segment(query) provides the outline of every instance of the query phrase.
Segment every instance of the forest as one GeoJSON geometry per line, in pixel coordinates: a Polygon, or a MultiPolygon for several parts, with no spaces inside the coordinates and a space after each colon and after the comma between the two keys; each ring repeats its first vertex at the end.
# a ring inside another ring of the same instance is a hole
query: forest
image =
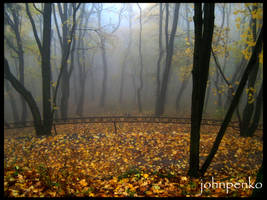
{"type": "Polygon", "coordinates": [[[263,196],[263,14],[263,3],[4,3],[4,184],[4,197],[258,197],[263,196]]]}

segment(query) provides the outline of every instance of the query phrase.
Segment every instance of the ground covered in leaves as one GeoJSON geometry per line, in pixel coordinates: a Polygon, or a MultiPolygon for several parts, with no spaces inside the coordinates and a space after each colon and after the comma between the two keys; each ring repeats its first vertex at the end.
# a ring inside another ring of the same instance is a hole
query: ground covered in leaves
{"type": "MultiPolygon", "coordinates": [[[[217,153],[204,177],[197,179],[192,179],[187,176],[189,155],[190,125],[179,124],[143,123],[118,123],[116,133],[113,124],[97,124],[57,125],[57,135],[39,138],[35,137],[32,128],[5,130],[4,147],[4,194],[8,197],[64,197],[68,196],[115,197],[123,197],[127,196],[138,197],[152,196],[157,197],[185,196],[190,197],[196,196],[207,197],[246,197],[251,195],[252,189],[247,188],[246,184],[255,182],[257,171],[262,163],[262,131],[258,131],[253,138],[240,138],[237,130],[229,127],[224,137],[217,153]],[[245,184],[237,189],[232,187],[228,190],[224,187],[209,187],[206,183],[243,183],[245,184]]],[[[211,148],[219,128],[215,126],[202,126],[200,149],[200,166],[202,165],[211,148]]]]}

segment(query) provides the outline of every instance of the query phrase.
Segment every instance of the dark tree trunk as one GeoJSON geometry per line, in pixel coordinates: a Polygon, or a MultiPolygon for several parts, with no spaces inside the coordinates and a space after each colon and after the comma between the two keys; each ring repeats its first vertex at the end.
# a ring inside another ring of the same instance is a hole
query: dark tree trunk
{"type": "MultiPolygon", "coordinates": [[[[253,129],[250,129],[251,124],[251,120],[255,109],[255,104],[253,101],[251,104],[250,100],[251,101],[250,99],[255,97],[255,93],[253,89],[252,91],[251,88],[255,88],[255,85],[257,76],[259,69],[259,59],[257,59],[257,61],[255,64],[255,66],[249,76],[248,81],[248,87],[247,85],[248,90],[247,97],[247,101],[241,118],[240,135],[244,137],[252,136],[254,134],[250,131],[253,129]]],[[[251,23],[253,34],[253,38],[255,42],[256,39],[256,19],[251,18],[251,23]]],[[[253,6],[252,8],[252,12],[257,10],[257,6],[253,6]]]]}
{"type": "Polygon", "coordinates": [[[227,127],[237,106],[242,93],[244,89],[246,83],[251,72],[255,66],[256,61],[257,63],[258,56],[262,48],[263,36],[262,29],[261,29],[255,46],[253,49],[252,54],[247,65],[240,82],[236,92],[231,103],[223,122],[219,131],[216,138],[211,150],[200,171],[201,175],[204,175],[213,158],[217,151],[220,143],[223,137],[227,127]]]}
{"type": "Polygon", "coordinates": [[[25,88],[13,75],[10,71],[10,68],[8,62],[5,57],[4,62],[4,78],[8,80],[12,85],[17,92],[23,96],[25,100],[28,104],[31,110],[34,122],[34,126],[36,131],[37,136],[41,135],[46,134],[46,133],[42,124],[41,117],[38,107],[34,99],[29,91],[25,89],[25,88]]]}
{"type": "Polygon", "coordinates": [[[171,68],[173,52],[174,41],[174,37],[176,32],[178,20],[180,4],[175,4],[175,8],[173,21],[171,35],[170,34],[170,39],[167,43],[167,52],[166,59],[165,68],[162,81],[160,93],[159,97],[157,101],[155,116],[156,115],[158,116],[163,114],[164,113],[164,109],[166,96],[167,88],[169,77],[170,70],[171,68]]]}
{"type": "Polygon", "coordinates": [[[262,104],[263,88],[263,84],[262,84],[256,101],[255,110],[252,122],[251,123],[247,130],[246,130],[242,133],[245,134],[240,136],[251,137],[254,135],[254,134],[258,126],[261,112],[262,110],[262,104]]]}
{"type": "MultiPolygon", "coordinates": [[[[29,9],[28,4],[26,4],[26,11],[31,23],[33,30],[34,36],[38,46],[41,56],[41,60],[42,82],[43,105],[43,124],[39,122],[38,116],[39,112],[38,108],[34,104],[36,104],[32,96],[23,86],[21,90],[24,89],[21,93],[29,93],[28,95],[24,96],[24,98],[28,98],[28,103],[31,108],[33,115],[37,135],[50,135],[53,121],[51,109],[51,74],[50,55],[51,33],[51,22],[52,4],[48,3],[45,3],[43,13],[43,38],[42,45],[37,33],[35,24],[29,9]],[[36,109],[37,108],[37,112],[36,109]]],[[[41,121],[41,116],[40,119],[41,121]]]]}
{"type": "Polygon", "coordinates": [[[214,3],[204,3],[204,21],[202,18],[202,7],[201,3],[195,3],[195,14],[194,18],[195,30],[195,43],[193,61],[193,68],[192,72],[193,82],[192,98],[191,113],[191,124],[190,147],[190,163],[188,175],[192,177],[199,177],[199,152],[200,132],[200,128],[202,117],[203,107],[205,96],[207,80],[208,80],[209,66],[211,51],[212,38],[213,34],[214,24],[214,3]]]}
{"type": "Polygon", "coordinates": [[[47,134],[51,134],[52,123],[53,121],[51,117],[51,65],[50,60],[51,32],[51,20],[52,6],[49,2],[44,5],[43,16],[44,20],[43,18],[44,23],[43,28],[43,41],[41,55],[42,53],[42,65],[41,69],[42,73],[42,80],[43,100],[43,118],[44,132],[47,134]]]}

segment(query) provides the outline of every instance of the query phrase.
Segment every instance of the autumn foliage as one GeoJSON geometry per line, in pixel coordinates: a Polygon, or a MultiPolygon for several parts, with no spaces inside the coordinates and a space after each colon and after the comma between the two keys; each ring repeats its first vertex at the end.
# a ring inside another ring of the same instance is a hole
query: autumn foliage
{"type": "MultiPolygon", "coordinates": [[[[183,196],[188,197],[201,196],[222,197],[226,196],[231,197],[246,197],[251,195],[252,189],[241,188],[229,190],[228,195],[223,188],[206,189],[201,195],[200,190],[200,184],[210,181],[212,176],[216,182],[247,182],[249,176],[251,182],[255,182],[257,171],[262,163],[262,150],[261,131],[257,131],[253,138],[241,138],[236,129],[228,128],[226,134],[212,163],[204,177],[192,179],[186,176],[188,169],[190,130],[190,125],[151,123],[117,123],[117,135],[114,131],[113,124],[93,124],[57,125],[57,135],[38,138],[33,135],[29,137],[30,128],[21,129],[5,130],[4,149],[4,196],[9,197],[65,197],[69,196],[114,197],[123,197],[127,196],[140,197],[152,196],[156,197],[183,196]]],[[[201,130],[200,153],[200,166],[209,152],[219,127],[203,125],[201,130]]]]}

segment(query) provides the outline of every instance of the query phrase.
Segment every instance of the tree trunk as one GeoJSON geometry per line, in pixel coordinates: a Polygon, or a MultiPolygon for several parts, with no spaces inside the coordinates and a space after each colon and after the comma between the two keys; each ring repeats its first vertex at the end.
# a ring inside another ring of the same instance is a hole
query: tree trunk
{"type": "Polygon", "coordinates": [[[102,90],[100,100],[100,107],[104,107],[105,105],[106,95],[107,79],[108,68],[107,67],[106,54],[104,38],[102,38],[101,41],[102,41],[101,44],[101,51],[103,66],[103,73],[102,90]]]}
{"type": "Polygon", "coordinates": [[[26,11],[31,23],[33,30],[34,36],[38,46],[41,56],[41,61],[42,83],[43,107],[43,124],[38,122],[39,121],[38,116],[41,119],[39,111],[37,105],[36,105],[36,109],[34,104],[36,104],[31,94],[23,86],[21,90],[20,88],[22,94],[28,94],[23,96],[29,100],[29,106],[32,106],[32,111],[35,123],[36,131],[37,135],[50,135],[52,126],[53,120],[51,109],[51,87],[50,89],[51,81],[51,74],[50,55],[51,33],[51,23],[52,3],[45,3],[43,13],[44,22],[43,25],[43,43],[42,45],[37,33],[35,24],[29,9],[28,4],[26,4],[26,11]]]}
{"type": "Polygon", "coordinates": [[[139,23],[140,27],[139,36],[139,56],[140,68],[140,72],[139,76],[140,80],[140,85],[138,89],[137,90],[137,98],[139,113],[142,113],[142,107],[141,96],[141,92],[143,88],[143,65],[142,54],[141,49],[142,51],[142,45],[141,47],[142,43],[142,11],[141,7],[137,4],[139,8],[140,12],[140,18],[139,23]]]}
{"type": "MultiPolygon", "coordinates": [[[[176,98],[176,112],[180,111],[179,110],[179,107],[182,95],[186,88],[189,82],[189,78],[185,80],[183,80],[183,81],[176,98]]],[[[188,10],[188,4],[185,4],[185,8],[186,10],[185,15],[186,13],[187,30],[187,35],[188,41],[190,44],[190,25],[188,17],[189,8],[188,10]]],[[[189,57],[186,62],[186,64],[188,67],[191,59],[189,57]]]]}
{"type": "Polygon", "coordinates": [[[194,23],[195,25],[195,43],[193,61],[193,68],[192,72],[193,82],[192,98],[191,113],[191,123],[190,146],[190,163],[188,175],[192,177],[199,177],[199,152],[200,132],[200,128],[202,117],[203,107],[205,96],[207,80],[208,80],[209,66],[210,60],[212,39],[214,26],[214,3],[204,3],[204,21],[202,18],[202,8],[201,3],[195,3],[194,9],[195,9],[194,23]]]}
{"type": "Polygon", "coordinates": [[[185,90],[186,89],[189,82],[189,79],[185,79],[187,80],[183,80],[182,84],[176,98],[176,112],[178,112],[180,108],[180,103],[182,95],[185,90]]]}
{"type": "Polygon", "coordinates": [[[173,22],[172,29],[170,37],[170,39],[167,44],[167,52],[166,59],[165,68],[162,81],[160,93],[159,97],[157,101],[155,116],[156,115],[158,116],[163,114],[164,113],[164,109],[166,96],[167,88],[169,77],[169,75],[171,67],[173,52],[174,41],[174,37],[176,32],[177,26],[178,21],[179,11],[180,4],[175,4],[175,8],[173,22]]]}
{"type": "Polygon", "coordinates": [[[94,92],[95,88],[95,84],[94,86],[95,83],[93,71],[92,67],[91,69],[89,69],[90,78],[91,82],[90,87],[91,85],[91,100],[94,101],[95,99],[95,90],[94,92]]]}
{"type": "Polygon", "coordinates": [[[122,65],[121,78],[120,88],[119,101],[120,105],[122,103],[123,97],[124,80],[126,66],[126,62],[130,52],[132,41],[132,8],[130,4],[129,7],[130,5],[129,9],[128,14],[129,12],[128,18],[129,16],[129,38],[128,45],[126,51],[126,53],[124,57],[122,65]]]}
{"type": "Polygon", "coordinates": [[[68,73],[66,67],[63,71],[62,75],[62,79],[61,90],[62,92],[60,108],[61,110],[61,118],[63,119],[67,119],[68,113],[68,107],[69,91],[69,78],[68,73]]]}
{"type": "Polygon", "coordinates": [[[262,110],[262,103],[263,99],[262,101],[263,93],[263,85],[262,83],[261,88],[256,101],[255,110],[253,120],[247,131],[247,132],[246,136],[251,137],[253,136],[258,126],[261,112],[262,110]]]}
{"type": "MultiPolygon", "coordinates": [[[[54,42],[52,43],[54,43],[53,48],[54,46],[54,54],[55,58],[54,63],[53,62],[55,68],[54,68],[56,72],[57,61],[56,63],[56,59],[57,55],[56,46],[56,40],[54,35],[53,34],[53,30],[51,30],[51,33],[52,37],[50,38],[54,38],[54,42]]],[[[52,109],[56,109],[55,114],[55,119],[56,119],[60,118],[58,116],[58,109],[54,107],[54,104],[53,106],[54,108],[52,109]]],[[[55,95],[55,88],[53,85],[52,90],[52,94],[55,95]]],[[[51,70],[51,80],[53,80],[53,74],[51,70]]]]}
{"type": "Polygon", "coordinates": [[[19,118],[18,113],[16,102],[10,87],[8,82],[5,82],[6,89],[8,96],[10,100],[9,102],[10,102],[12,112],[13,116],[14,123],[15,122],[19,122],[19,118]]]}
{"type": "MultiPolygon", "coordinates": [[[[156,102],[159,98],[160,92],[160,67],[163,53],[162,44],[162,26],[163,16],[163,12],[162,3],[160,3],[159,12],[160,12],[159,21],[159,55],[157,63],[157,80],[156,84],[157,82],[156,93],[156,102]]],[[[157,101],[156,104],[157,106],[157,101]]]]}
{"type": "MultiPolygon", "coordinates": [[[[102,89],[100,99],[99,105],[100,107],[104,107],[105,105],[106,93],[107,75],[108,71],[107,67],[106,54],[105,43],[105,39],[103,35],[101,33],[100,38],[100,45],[102,60],[103,68],[103,72],[102,89]]],[[[98,27],[100,30],[101,26],[101,16],[102,8],[98,8],[100,9],[97,9],[98,27]]]]}
{"type": "Polygon", "coordinates": [[[17,92],[24,97],[25,100],[28,104],[31,110],[34,122],[34,125],[36,133],[39,136],[45,134],[41,119],[41,116],[37,105],[34,99],[29,91],[25,89],[25,88],[13,75],[10,71],[10,68],[8,62],[5,57],[4,62],[4,78],[8,80],[12,85],[17,92]]]}
{"type": "MultiPolygon", "coordinates": [[[[68,27],[66,22],[68,18],[68,4],[66,3],[64,3],[63,7],[63,11],[61,15],[62,27],[62,50],[61,67],[63,71],[62,72],[61,89],[62,93],[60,106],[61,116],[62,119],[66,119],[68,114],[68,107],[69,89],[69,83],[68,64],[68,58],[67,60],[68,55],[68,51],[67,47],[69,42],[68,39],[68,34],[69,32],[68,27]]],[[[60,9],[61,7],[58,3],[58,8],[60,9]]]]}
{"type": "Polygon", "coordinates": [[[57,95],[58,87],[59,82],[61,82],[61,90],[62,92],[60,109],[61,113],[61,117],[62,119],[66,119],[68,115],[68,103],[69,97],[70,83],[70,79],[73,68],[73,65],[70,65],[70,69],[68,69],[68,59],[71,49],[71,45],[72,45],[72,49],[75,48],[75,41],[73,45],[72,42],[74,38],[74,31],[76,27],[76,13],[79,8],[80,4],[79,3],[77,7],[75,3],[70,4],[64,3],[63,6],[63,11],[60,3],[58,3],[58,8],[61,20],[62,28],[62,37],[61,37],[58,26],[55,13],[55,8],[54,11],[54,17],[58,35],[60,42],[62,54],[61,63],[61,68],[58,79],[55,92],[54,101],[55,101],[57,95]],[[67,21],[70,16],[72,16],[73,24],[71,28],[71,30],[69,30],[67,21]],[[61,81],[61,77],[62,75],[62,79],[61,81]]]}
{"type": "MultiPolygon", "coordinates": [[[[254,98],[255,94],[254,90],[251,90],[251,88],[255,89],[255,85],[257,76],[259,69],[259,59],[257,59],[257,61],[255,64],[255,66],[249,76],[248,81],[248,87],[247,85],[248,90],[247,97],[247,101],[244,109],[243,112],[240,130],[240,135],[244,137],[252,136],[254,134],[249,131],[250,129],[251,124],[251,120],[255,109],[255,104],[254,102],[250,103],[250,98],[254,98]]],[[[255,42],[256,39],[256,19],[251,18],[251,23],[253,34],[253,38],[255,42]]],[[[253,6],[252,8],[252,12],[257,10],[257,6],[253,6]]]]}
{"type": "Polygon", "coordinates": [[[81,78],[80,81],[80,85],[81,89],[80,87],[79,99],[77,107],[76,114],[80,116],[83,116],[84,98],[85,88],[85,79],[81,78]]]}
{"type": "MultiPolygon", "coordinates": [[[[76,25],[76,13],[79,8],[81,4],[79,3],[76,7],[76,3],[72,3],[69,8],[69,16],[72,15],[72,18],[73,24],[71,28],[71,31],[68,30],[67,23],[66,23],[68,19],[68,4],[64,4],[63,7],[63,11],[59,2],[58,4],[58,8],[62,24],[62,37],[61,37],[59,29],[55,12],[55,8],[53,9],[56,28],[60,43],[61,47],[62,55],[61,62],[61,66],[58,78],[56,83],[55,94],[53,98],[53,104],[56,105],[56,101],[58,89],[61,82],[61,93],[62,91],[60,110],[61,110],[61,117],[63,118],[67,118],[68,109],[69,87],[70,83],[69,82],[71,74],[73,70],[73,66],[72,65],[68,71],[68,59],[70,52],[72,42],[76,25]],[[73,10],[73,15],[72,12],[72,8],[73,10]],[[68,98],[66,99],[63,98],[68,98]]],[[[54,109],[51,114],[53,118],[54,111],[54,109]]]]}
{"type": "Polygon", "coordinates": [[[43,38],[42,53],[41,51],[42,57],[42,62],[41,60],[42,65],[41,69],[42,73],[42,80],[43,100],[43,121],[44,131],[47,135],[51,134],[52,123],[53,121],[51,117],[51,69],[50,56],[51,50],[50,52],[51,40],[51,20],[52,6],[49,2],[44,5],[43,16],[44,25],[43,30],[43,38]]]}
{"type": "Polygon", "coordinates": [[[249,76],[249,75],[255,66],[256,61],[257,63],[258,56],[262,48],[263,36],[262,29],[261,29],[255,46],[253,49],[252,54],[247,65],[240,82],[236,92],[231,103],[223,122],[215,140],[215,141],[210,152],[200,171],[203,176],[212,160],[218,149],[220,143],[223,137],[227,127],[236,108],[246,83],[249,76]]]}
{"type": "MultiPolygon", "coordinates": [[[[19,79],[20,83],[24,86],[24,51],[23,49],[21,36],[20,32],[21,20],[19,16],[20,8],[16,6],[18,5],[8,4],[8,7],[10,7],[11,13],[13,18],[13,22],[10,17],[7,21],[13,31],[14,31],[16,39],[17,49],[15,52],[17,53],[19,61],[19,79]]],[[[23,96],[20,96],[21,100],[21,107],[22,109],[21,118],[20,120],[22,124],[24,124],[27,117],[27,109],[25,99],[24,101],[23,96]]]]}

